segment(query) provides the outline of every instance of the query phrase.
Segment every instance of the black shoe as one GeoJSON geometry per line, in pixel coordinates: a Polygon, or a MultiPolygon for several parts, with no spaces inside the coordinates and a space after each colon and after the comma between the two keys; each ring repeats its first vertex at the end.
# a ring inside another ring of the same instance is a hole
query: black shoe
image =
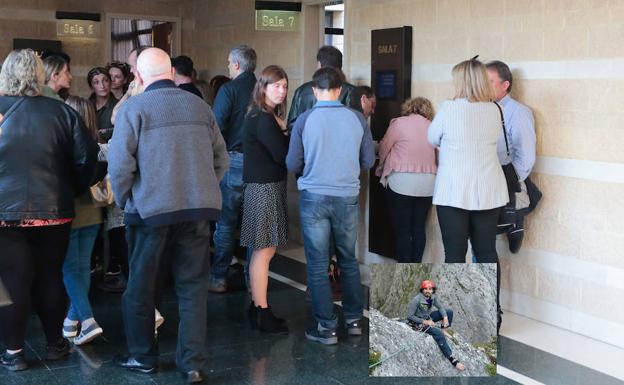
{"type": "Polygon", "coordinates": [[[522,245],[523,238],[524,234],[524,229],[522,228],[516,228],[516,229],[509,232],[507,234],[509,244],[509,248],[511,252],[511,253],[515,254],[518,253],[522,245]]]}
{"type": "Polygon", "coordinates": [[[274,334],[288,334],[288,328],[286,324],[285,320],[275,317],[272,312],[270,307],[264,308],[256,307],[258,328],[263,332],[274,334]]]}
{"type": "Polygon", "coordinates": [[[498,308],[497,313],[497,336],[499,333],[502,322],[502,316],[503,312],[501,308],[498,308]]]}
{"type": "Polygon", "coordinates": [[[44,358],[46,360],[58,360],[70,354],[70,345],[67,339],[62,338],[53,344],[48,344],[46,347],[46,354],[44,358]]]}
{"type": "Polygon", "coordinates": [[[106,292],[113,293],[120,293],[124,292],[127,286],[127,281],[124,275],[120,272],[116,273],[106,273],[98,285],[99,289],[106,292]]]}
{"type": "Polygon", "coordinates": [[[27,369],[28,365],[25,359],[24,352],[23,350],[17,353],[11,354],[5,352],[0,358],[0,364],[6,368],[11,371],[21,371],[27,369]]]}
{"type": "Polygon", "coordinates": [[[337,334],[335,330],[326,329],[322,331],[318,330],[318,327],[315,327],[306,331],[305,334],[306,338],[310,340],[319,342],[325,345],[334,345],[338,343],[338,339],[337,334]]]}
{"type": "Polygon", "coordinates": [[[204,381],[203,373],[199,370],[192,370],[190,371],[189,371],[184,374],[186,382],[189,383],[199,383],[204,381]]]}
{"type": "Polygon", "coordinates": [[[358,320],[346,324],[346,328],[348,336],[357,336],[362,335],[362,331],[361,322],[362,321],[358,320]]]}
{"type": "MultiPolygon", "coordinates": [[[[247,316],[248,314],[248,319],[252,328],[258,328],[258,312],[257,308],[255,304],[252,300],[248,309],[247,316]]],[[[274,317],[275,321],[282,324],[286,325],[286,321],[283,319],[278,318],[274,317]]]]}
{"type": "Polygon", "coordinates": [[[144,373],[153,373],[156,369],[156,365],[151,365],[142,363],[138,361],[134,358],[129,356],[118,356],[113,359],[114,364],[130,370],[138,371],[144,373]]]}

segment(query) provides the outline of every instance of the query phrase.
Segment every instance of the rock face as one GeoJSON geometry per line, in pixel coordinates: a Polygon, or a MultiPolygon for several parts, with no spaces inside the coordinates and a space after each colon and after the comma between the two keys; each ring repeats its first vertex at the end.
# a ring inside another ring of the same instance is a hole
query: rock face
{"type": "Polygon", "coordinates": [[[408,325],[399,321],[389,319],[376,310],[370,309],[370,328],[369,343],[371,351],[379,353],[381,360],[388,359],[371,370],[371,376],[403,376],[407,377],[428,376],[488,376],[488,366],[493,367],[485,352],[473,346],[459,333],[455,333],[453,337],[447,339],[455,357],[465,364],[466,368],[463,372],[456,369],[443,355],[432,337],[424,333],[412,330],[408,325]],[[406,347],[406,349],[392,357],[389,356],[406,347]]]}
{"type": "Polygon", "coordinates": [[[407,306],[410,301],[419,291],[421,281],[425,279],[432,279],[437,287],[436,295],[446,307],[450,307],[454,312],[454,317],[452,329],[461,335],[468,342],[474,344],[490,342],[496,335],[496,264],[380,264],[371,266],[370,307],[377,310],[387,318],[398,318],[405,319],[407,315],[407,306]]]}

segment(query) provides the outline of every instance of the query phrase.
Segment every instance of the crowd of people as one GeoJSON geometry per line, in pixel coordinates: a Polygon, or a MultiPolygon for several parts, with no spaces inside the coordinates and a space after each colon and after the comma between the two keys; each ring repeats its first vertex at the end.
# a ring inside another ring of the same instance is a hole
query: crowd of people
{"type": "MultiPolygon", "coordinates": [[[[238,245],[247,248],[246,278],[251,297],[248,316],[252,325],[264,333],[288,334],[288,322],[273,313],[268,296],[269,265],[278,247],[287,244],[289,229],[286,181],[289,172],[295,175],[300,193],[299,208],[307,266],[307,281],[316,325],[304,332],[307,339],[329,345],[338,343],[337,329],[343,327],[348,335],[361,335],[364,298],[356,249],[361,172],[376,165],[376,147],[368,121],[377,106],[373,89],[348,83],[342,71],[342,53],[329,45],[317,51],[318,69],[311,80],[294,90],[291,107],[287,106],[289,79],[283,68],[272,64],[255,75],[257,56],[251,46],[234,46],[227,57],[229,75],[212,78],[205,93],[197,87],[196,72],[189,56],[172,57],[156,47],[139,47],[131,52],[126,63],[115,62],[90,70],[86,79],[93,94],[87,99],[67,94],[72,81],[68,55],[53,52],[41,59],[31,50],[15,50],[7,56],[0,72],[0,249],[0,278],[13,304],[0,308],[0,341],[6,348],[0,364],[10,370],[27,369],[23,348],[31,300],[47,336],[46,359],[60,359],[70,353],[69,337],[76,346],[90,342],[104,332],[94,317],[88,297],[95,253],[105,289],[122,292],[122,313],[129,354],[115,359],[119,366],[148,373],[158,367],[157,328],[165,321],[156,308],[161,295],[165,262],[173,275],[180,317],[176,365],[190,383],[203,381],[208,292],[227,292],[226,274],[238,245]],[[328,273],[331,258],[336,260],[342,287],[342,322],[335,311],[328,273]],[[210,252],[211,223],[215,223],[213,256],[210,252]]],[[[469,239],[476,262],[497,263],[496,235],[501,229],[521,241],[523,216],[538,193],[528,178],[535,160],[535,134],[530,110],[509,97],[512,81],[510,69],[502,62],[483,64],[475,58],[456,65],[452,71],[455,94],[435,112],[432,103],[421,96],[405,101],[401,116],[393,120],[378,147],[379,161],[376,171],[386,189],[398,262],[421,262],[425,247],[425,222],[433,204],[436,208],[447,262],[465,262],[469,239]],[[515,167],[520,189],[511,191],[501,164],[515,167]],[[504,106],[504,126],[498,106],[504,106]]]]}

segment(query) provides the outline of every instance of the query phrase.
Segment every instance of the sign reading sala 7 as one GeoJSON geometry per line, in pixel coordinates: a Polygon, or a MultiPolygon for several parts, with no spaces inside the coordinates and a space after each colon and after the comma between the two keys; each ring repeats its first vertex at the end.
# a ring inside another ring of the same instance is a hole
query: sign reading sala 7
{"type": "Polygon", "coordinates": [[[256,20],[255,29],[259,31],[282,31],[286,32],[299,31],[300,19],[300,12],[271,10],[256,10],[256,20]]]}

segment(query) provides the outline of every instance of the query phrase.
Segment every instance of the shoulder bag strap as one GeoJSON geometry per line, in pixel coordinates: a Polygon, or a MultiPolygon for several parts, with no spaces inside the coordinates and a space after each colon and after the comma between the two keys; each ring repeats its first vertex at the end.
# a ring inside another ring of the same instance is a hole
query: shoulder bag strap
{"type": "Polygon", "coordinates": [[[510,158],[510,154],[509,149],[507,136],[506,129],[503,112],[501,107],[496,101],[492,102],[496,105],[499,111],[500,115],[501,122],[505,140],[506,150],[507,157],[510,158]]]}

